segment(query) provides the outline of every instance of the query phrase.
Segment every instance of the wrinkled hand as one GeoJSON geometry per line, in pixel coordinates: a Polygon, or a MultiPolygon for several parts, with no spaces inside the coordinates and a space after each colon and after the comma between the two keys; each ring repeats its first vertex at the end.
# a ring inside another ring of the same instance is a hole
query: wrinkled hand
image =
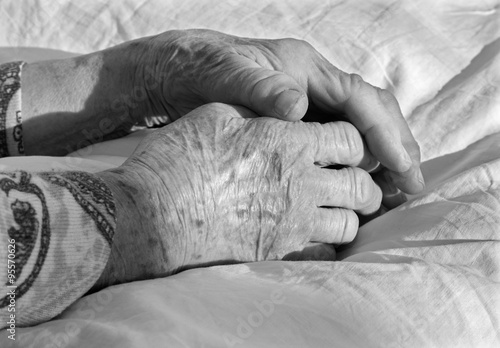
{"type": "Polygon", "coordinates": [[[369,149],[387,170],[383,186],[389,195],[397,187],[408,193],[416,193],[422,190],[424,185],[420,170],[420,151],[402,115],[395,97],[389,92],[370,85],[357,75],[344,73],[331,64],[306,42],[292,39],[272,40],[262,40],[236,37],[209,30],[188,30],[184,31],[170,31],[147,39],[145,48],[141,46],[141,55],[136,81],[146,80],[151,73],[162,78],[161,88],[150,92],[148,115],[166,115],[175,120],[197,107],[209,102],[220,102],[246,106],[260,115],[295,121],[303,118],[306,112],[327,114],[327,121],[344,119],[352,123],[364,135],[369,149]]]}
{"type": "MultiPolygon", "coordinates": [[[[347,122],[320,123],[286,122],[272,118],[259,118],[246,108],[219,104],[208,104],[193,111],[183,118],[155,132],[144,139],[133,154],[121,167],[99,174],[112,189],[117,202],[118,209],[116,247],[114,262],[123,265],[112,272],[122,274],[114,277],[123,281],[137,279],[145,271],[157,276],[169,274],[183,268],[220,263],[281,259],[311,248],[311,243],[339,244],[352,241],[358,230],[358,218],[354,211],[364,214],[369,214],[379,210],[382,193],[366,171],[351,166],[368,167],[373,166],[374,158],[365,148],[359,132],[347,122]],[[332,164],[342,164],[348,167],[338,170],[321,168],[332,164]]],[[[331,246],[329,254],[322,250],[319,257],[334,259],[334,250],[331,246]]]]}

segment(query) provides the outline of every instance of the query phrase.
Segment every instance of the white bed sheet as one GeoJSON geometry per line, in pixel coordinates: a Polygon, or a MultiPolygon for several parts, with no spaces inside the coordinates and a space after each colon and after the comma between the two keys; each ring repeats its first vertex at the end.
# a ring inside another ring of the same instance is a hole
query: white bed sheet
{"type": "MultiPolygon", "coordinates": [[[[400,207],[362,227],[355,242],[339,254],[340,262],[267,262],[193,270],[168,278],[121,285],[79,300],[56,320],[28,329],[20,329],[20,347],[176,346],[321,347],[369,346],[384,347],[500,347],[500,52],[499,1],[285,1],[277,3],[261,0],[250,2],[188,1],[102,2],[3,1],[1,17],[9,16],[10,21],[0,21],[0,27],[14,34],[0,37],[0,45],[21,46],[41,46],[78,52],[87,52],[129,39],[173,28],[206,27],[246,36],[306,38],[341,69],[361,74],[371,83],[391,89],[401,102],[404,113],[422,148],[424,175],[428,183],[427,190],[400,207]],[[272,309],[259,316],[259,304],[275,299],[272,309]]],[[[119,165],[133,149],[144,134],[138,133],[125,138],[97,145],[71,158],[0,159],[0,170],[18,168],[40,170],[69,168],[96,171],[119,165]]],[[[21,49],[0,50],[0,59],[22,57],[21,49]]],[[[0,334],[0,346],[10,346],[6,338],[0,334]]]]}
{"type": "MultiPolygon", "coordinates": [[[[103,347],[103,342],[112,347],[337,347],[496,347],[500,341],[500,187],[500,132],[484,139],[462,151],[424,163],[423,168],[430,182],[430,189],[402,206],[363,226],[354,244],[339,254],[339,262],[263,262],[186,271],[171,277],[116,286],[79,300],[57,319],[32,328],[19,330],[22,347],[103,347]]],[[[109,164],[83,160],[103,168],[109,164]]]]}
{"type": "Polygon", "coordinates": [[[271,38],[292,37],[309,41],[328,59],[344,71],[360,73],[369,83],[394,91],[405,114],[409,114],[415,107],[430,99],[450,80],[469,64],[482,48],[499,37],[499,0],[403,0],[347,0],[285,0],[281,1],[261,0],[246,1],[242,0],[223,1],[215,0],[142,0],[105,1],[101,0],[72,1],[66,0],[2,0],[0,28],[0,46],[28,47],[42,47],[81,53],[86,53],[105,48],[129,40],[173,29],[206,28],[241,36],[271,38]]]}

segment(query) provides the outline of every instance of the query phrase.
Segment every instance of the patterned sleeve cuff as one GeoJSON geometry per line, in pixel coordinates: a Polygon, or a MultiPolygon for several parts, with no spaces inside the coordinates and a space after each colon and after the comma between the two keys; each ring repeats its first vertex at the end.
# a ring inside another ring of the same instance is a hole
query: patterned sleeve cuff
{"type": "Polygon", "coordinates": [[[21,101],[21,72],[24,62],[12,62],[0,65],[0,157],[15,156],[24,155],[24,150],[22,134],[21,101]]]}
{"type": "Polygon", "coordinates": [[[60,313],[89,290],[101,275],[107,263],[110,253],[116,224],[114,199],[111,192],[104,182],[96,176],[82,172],[42,173],[13,172],[0,174],[0,212],[0,258],[6,267],[0,267],[0,328],[5,327],[13,313],[17,326],[31,326],[49,320],[60,313]],[[9,277],[7,267],[8,257],[12,262],[15,278],[9,277]]]}

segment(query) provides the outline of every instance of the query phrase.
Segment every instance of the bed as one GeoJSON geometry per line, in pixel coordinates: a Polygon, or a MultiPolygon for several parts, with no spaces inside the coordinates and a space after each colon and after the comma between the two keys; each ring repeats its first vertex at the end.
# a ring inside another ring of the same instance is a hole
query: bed
{"type": "MultiPolygon", "coordinates": [[[[55,319],[35,327],[19,328],[16,342],[7,339],[7,333],[0,334],[0,347],[329,347],[500,347],[500,0],[313,1],[270,1],[166,0],[131,1],[2,0],[0,7],[0,62],[18,59],[30,61],[57,58],[99,50],[124,41],[172,29],[208,28],[242,36],[269,38],[294,37],[308,41],[341,70],[359,74],[372,84],[393,91],[422,150],[422,170],[428,186],[422,194],[408,197],[410,201],[362,226],[354,242],[342,248],[336,262],[261,262],[190,270],[170,277],[115,286],[80,299],[55,319]]],[[[24,169],[33,171],[75,169],[93,172],[119,166],[149,130],[141,130],[121,139],[105,142],[65,157],[1,158],[0,170],[24,169]]]]}

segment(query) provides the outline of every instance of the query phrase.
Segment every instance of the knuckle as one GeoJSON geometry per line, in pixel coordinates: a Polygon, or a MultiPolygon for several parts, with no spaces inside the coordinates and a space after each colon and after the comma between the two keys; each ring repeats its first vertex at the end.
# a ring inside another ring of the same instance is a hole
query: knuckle
{"type": "Polygon", "coordinates": [[[293,39],[293,38],[289,40],[291,40],[299,47],[304,48],[302,49],[307,49],[312,48],[312,45],[308,42],[306,40],[300,39],[293,39]]]}
{"type": "Polygon", "coordinates": [[[377,89],[379,97],[381,101],[384,105],[390,105],[397,104],[397,102],[395,96],[389,91],[385,89],[377,89]]]}
{"type": "Polygon", "coordinates": [[[345,150],[348,155],[352,161],[358,161],[362,159],[363,153],[363,142],[361,137],[358,131],[355,126],[348,122],[341,121],[333,124],[336,126],[337,131],[338,143],[342,145],[342,147],[346,147],[345,150]]]}
{"type": "Polygon", "coordinates": [[[321,124],[313,122],[309,123],[310,122],[304,122],[306,123],[300,122],[302,123],[292,123],[299,132],[305,130],[308,132],[303,136],[309,138],[309,141],[307,143],[312,153],[310,154],[315,158],[320,158],[322,152],[325,147],[326,142],[325,137],[325,133],[326,133],[324,128],[321,124]]]}
{"type": "Polygon", "coordinates": [[[356,208],[363,208],[369,205],[373,201],[375,194],[374,186],[375,186],[371,177],[367,172],[359,168],[347,168],[351,182],[352,195],[356,208]]]}
{"type": "Polygon", "coordinates": [[[360,75],[356,74],[349,74],[348,77],[348,81],[350,86],[350,90],[352,91],[361,89],[366,83],[360,75]]]}
{"type": "Polygon", "coordinates": [[[257,117],[255,113],[246,108],[239,106],[231,105],[218,102],[213,102],[206,104],[199,107],[190,112],[182,118],[188,118],[192,119],[196,118],[199,119],[200,124],[210,124],[212,128],[217,122],[206,122],[206,120],[210,119],[219,121],[233,119],[253,118],[257,117]]]}
{"type": "Polygon", "coordinates": [[[280,40],[285,46],[292,50],[297,51],[298,50],[300,54],[309,54],[316,51],[312,45],[308,42],[305,40],[293,38],[286,38],[281,40],[280,40]]]}
{"type": "Polygon", "coordinates": [[[200,111],[209,112],[226,112],[230,110],[232,108],[228,105],[223,103],[217,102],[212,102],[201,106],[197,109],[200,111]]]}
{"type": "Polygon", "coordinates": [[[359,226],[359,220],[356,214],[351,210],[344,209],[340,209],[340,216],[339,220],[340,228],[342,235],[340,239],[340,243],[348,243],[354,240],[357,231],[359,226]]]}

